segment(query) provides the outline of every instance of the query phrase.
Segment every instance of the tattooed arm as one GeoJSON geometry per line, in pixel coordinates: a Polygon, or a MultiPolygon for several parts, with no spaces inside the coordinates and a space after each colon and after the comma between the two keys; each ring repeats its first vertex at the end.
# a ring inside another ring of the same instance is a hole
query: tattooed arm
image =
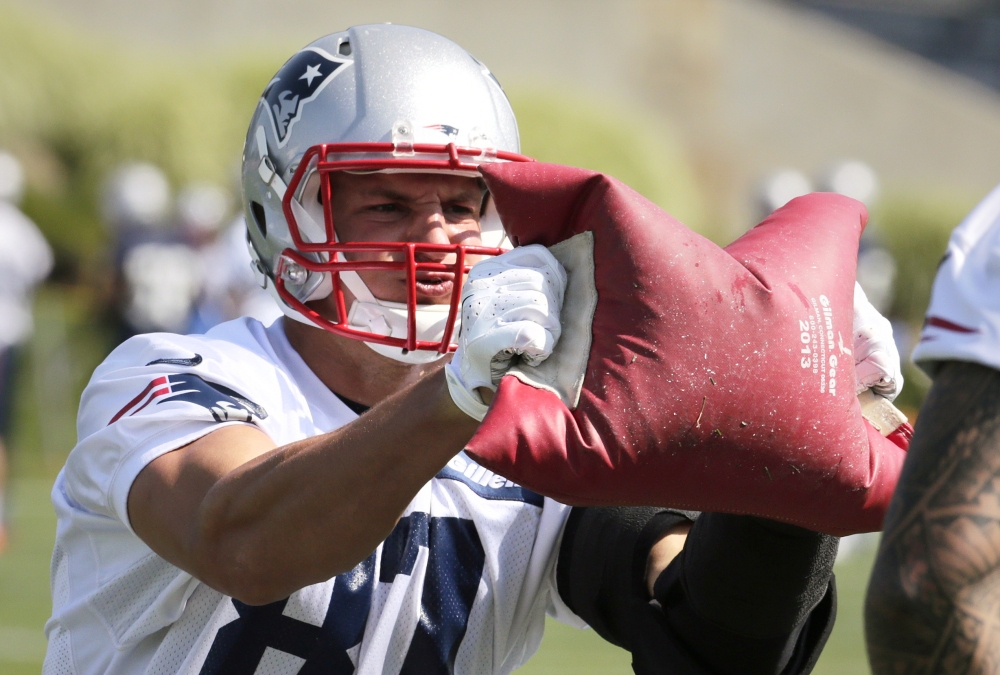
{"type": "Polygon", "coordinates": [[[869,587],[865,611],[868,652],[874,674],[1000,674],[1000,371],[977,364],[953,361],[942,364],[921,414],[898,487],[885,521],[885,531],[869,587]]]}

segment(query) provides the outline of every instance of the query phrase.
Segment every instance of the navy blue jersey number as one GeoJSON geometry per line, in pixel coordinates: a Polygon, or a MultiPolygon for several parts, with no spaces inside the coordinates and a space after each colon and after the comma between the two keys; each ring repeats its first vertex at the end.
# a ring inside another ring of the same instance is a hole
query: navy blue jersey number
{"type": "Polygon", "coordinates": [[[356,669],[347,652],[362,641],[376,582],[391,583],[397,575],[411,575],[420,547],[428,548],[429,554],[422,596],[420,617],[399,675],[451,674],[482,575],[485,553],[473,521],[459,518],[431,518],[425,513],[413,513],[401,519],[383,546],[382,563],[376,580],[374,553],[352,570],[337,577],[323,625],[318,626],[283,615],[287,600],[256,607],[232,601],[240,617],[219,630],[201,671],[201,675],[253,675],[268,647],[304,659],[299,675],[350,675],[356,669]]]}

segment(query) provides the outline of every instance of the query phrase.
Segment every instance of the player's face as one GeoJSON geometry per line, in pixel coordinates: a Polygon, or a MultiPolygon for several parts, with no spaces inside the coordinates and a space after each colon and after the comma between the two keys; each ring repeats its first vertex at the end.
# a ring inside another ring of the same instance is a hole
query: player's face
{"type": "MultiPolygon", "coordinates": [[[[481,244],[479,219],[484,193],[479,182],[474,178],[441,174],[358,174],[336,173],[331,176],[332,198],[331,207],[338,239],[343,242],[403,242],[475,245],[481,244]]],[[[407,287],[405,272],[358,272],[375,296],[386,301],[405,302],[407,287]]],[[[419,273],[417,280],[417,302],[421,304],[447,304],[457,283],[449,273],[419,273]]],[[[418,261],[450,263],[454,261],[454,254],[417,253],[418,261]]],[[[354,260],[390,260],[403,254],[379,253],[360,253],[347,256],[354,260]]],[[[467,260],[472,264],[477,260],[470,256],[467,260]]]]}

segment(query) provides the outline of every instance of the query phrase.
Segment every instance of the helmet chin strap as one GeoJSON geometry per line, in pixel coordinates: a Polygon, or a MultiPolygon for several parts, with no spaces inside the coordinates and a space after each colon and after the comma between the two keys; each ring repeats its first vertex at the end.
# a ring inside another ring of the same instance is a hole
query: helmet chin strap
{"type": "MultiPolygon", "coordinates": [[[[357,273],[353,271],[340,272],[340,279],[355,297],[348,314],[347,324],[352,328],[390,337],[407,338],[407,304],[381,300],[375,297],[357,273]]],[[[415,318],[417,339],[421,341],[438,341],[442,339],[450,312],[449,304],[439,305],[418,305],[415,318]]],[[[369,342],[364,342],[372,349],[382,355],[404,363],[417,364],[434,362],[446,354],[425,350],[406,351],[400,348],[369,342]]],[[[337,255],[343,261],[342,254],[337,255]]]]}
{"type": "MultiPolygon", "coordinates": [[[[405,304],[379,300],[370,291],[367,286],[355,271],[340,272],[340,279],[356,297],[348,313],[348,325],[354,329],[392,337],[407,338],[407,308],[405,304]]],[[[449,305],[419,305],[416,314],[417,339],[423,341],[436,341],[442,339],[449,314],[449,305]]],[[[405,352],[400,348],[369,342],[363,343],[381,355],[407,364],[423,364],[435,361],[446,355],[430,350],[416,350],[405,352]]],[[[273,283],[268,283],[266,288],[286,317],[312,327],[317,327],[315,323],[285,303],[280,297],[273,283]]],[[[323,273],[323,280],[306,301],[318,300],[329,296],[332,291],[332,281],[329,273],[323,273]]]]}

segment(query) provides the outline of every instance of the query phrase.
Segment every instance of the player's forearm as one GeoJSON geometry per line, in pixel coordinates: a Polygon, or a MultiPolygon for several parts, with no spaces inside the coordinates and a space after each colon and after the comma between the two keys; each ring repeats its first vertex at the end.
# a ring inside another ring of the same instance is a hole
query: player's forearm
{"type": "Polygon", "coordinates": [[[869,587],[866,608],[866,630],[869,655],[874,673],[926,672],[945,673],[979,672],[1000,655],[1000,634],[996,633],[996,598],[1000,591],[1000,480],[1000,372],[974,364],[953,362],[943,366],[920,415],[904,469],[886,520],[883,540],[869,587]]]}
{"type": "Polygon", "coordinates": [[[428,480],[462,449],[478,425],[453,406],[441,370],[370,410],[357,421],[333,433],[278,448],[224,476],[208,493],[201,507],[193,546],[204,552],[204,565],[226,577],[216,582],[225,592],[255,604],[281,599],[297,589],[347,571],[370,554],[391,531],[405,507],[428,480]]]}

